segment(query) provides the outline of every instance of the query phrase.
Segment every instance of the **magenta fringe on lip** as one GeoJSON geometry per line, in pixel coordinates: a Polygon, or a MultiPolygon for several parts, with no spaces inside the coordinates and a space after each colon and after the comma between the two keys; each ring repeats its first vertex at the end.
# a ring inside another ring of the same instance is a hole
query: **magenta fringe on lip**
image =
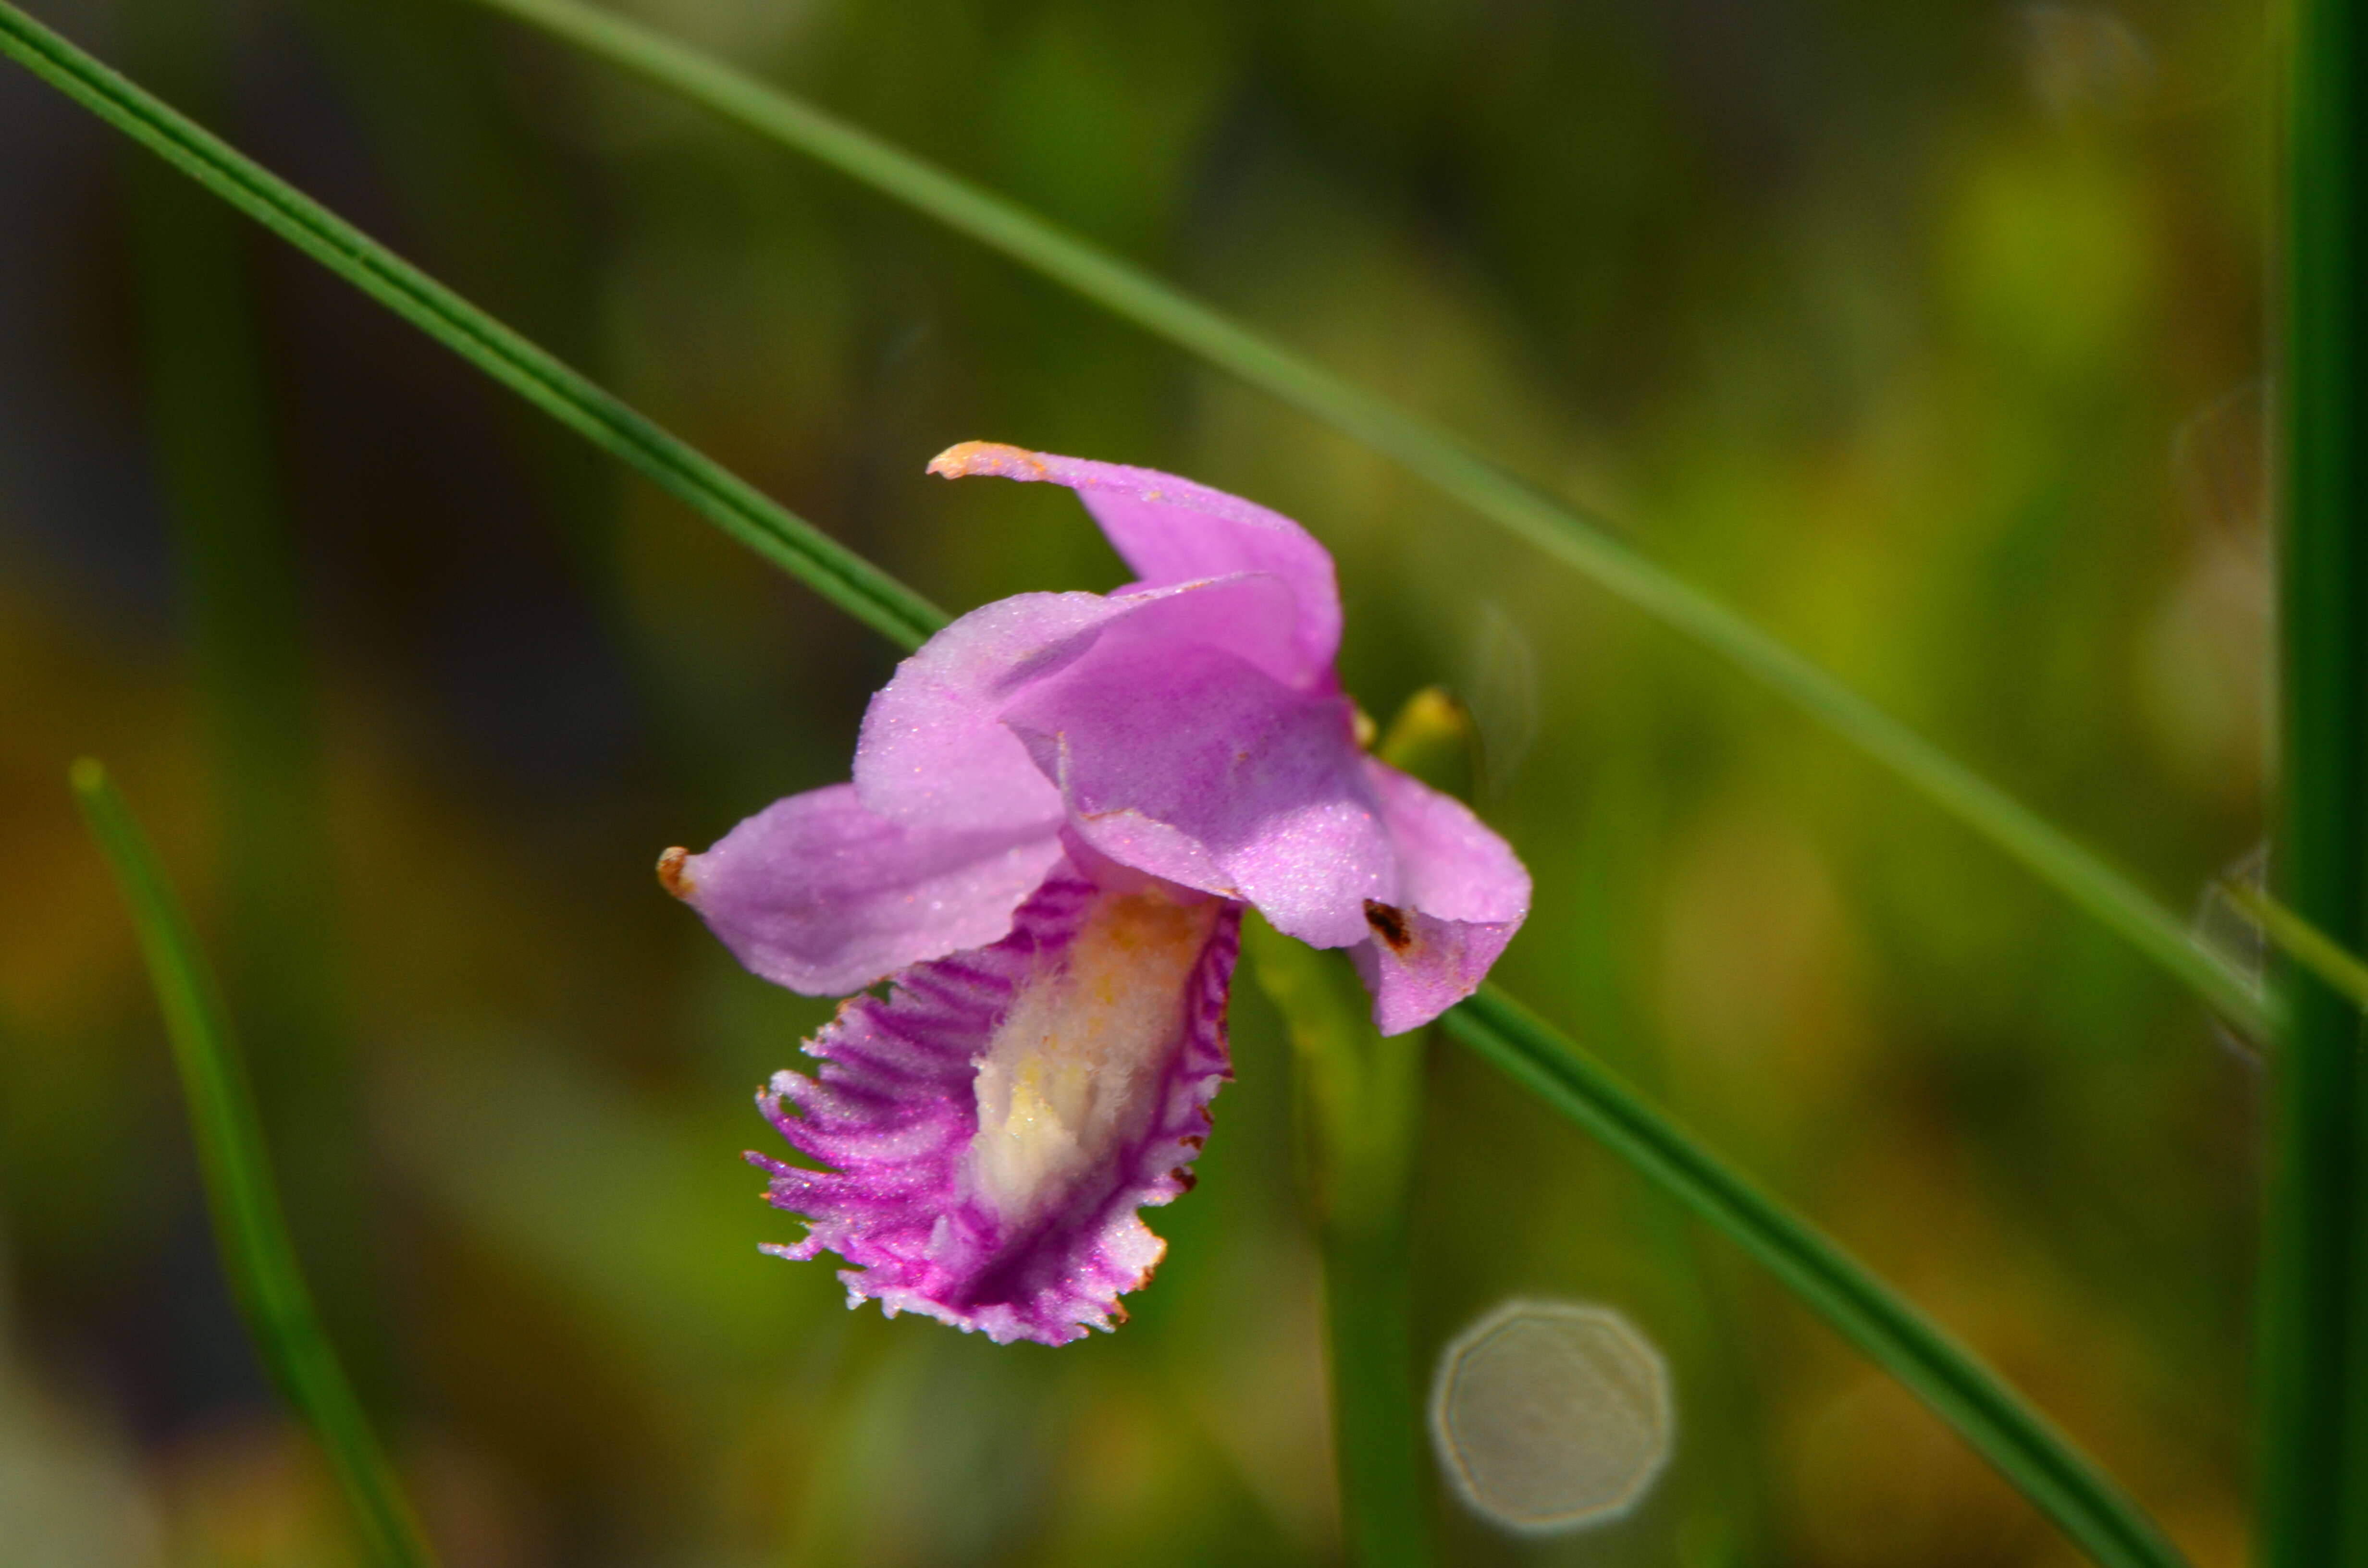
{"type": "Polygon", "coordinates": [[[1118,1297],[1144,1284],[1166,1248],[1135,1210],[1172,1200],[1191,1185],[1190,1166],[1210,1131],[1209,1102],[1231,1074],[1224,1017],[1238,944],[1238,906],[1222,906],[1190,971],[1151,1102],[1112,1157],[1083,1171],[1049,1206],[1014,1220],[979,1188],[973,1167],[980,1059],[1027,983],[1060,964],[1107,892],[1064,858],[1019,913],[1004,940],[899,971],[887,1000],[858,996],[805,1049],[824,1063],[815,1078],[780,1072],[757,1103],[792,1148],[828,1168],[812,1170],[751,1153],[749,1159],[770,1174],[768,1200],[808,1220],[806,1239],[766,1250],[797,1260],[833,1251],[852,1266],[840,1273],[854,1302],[876,1299],[889,1313],[915,1311],[1002,1342],[1066,1343],[1125,1319],[1118,1297]]]}

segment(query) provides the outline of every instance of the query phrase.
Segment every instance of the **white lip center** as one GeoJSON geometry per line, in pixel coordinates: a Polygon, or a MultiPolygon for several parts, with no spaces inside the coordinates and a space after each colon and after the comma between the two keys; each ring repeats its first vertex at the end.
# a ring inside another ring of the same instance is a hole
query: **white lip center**
{"type": "Polygon", "coordinates": [[[979,1126],[971,1153],[972,1187],[1010,1221],[1030,1218],[1060,1202],[1082,1176],[1141,1133],[1155,1111],[1165,1067],[1183,1036],[1188,985],[1222,907],[1215,900],[1187,907],[1154,892],[1101,894],[1076,937],[1026,981],[979,1060],[974,1085],[979,1126]]]}

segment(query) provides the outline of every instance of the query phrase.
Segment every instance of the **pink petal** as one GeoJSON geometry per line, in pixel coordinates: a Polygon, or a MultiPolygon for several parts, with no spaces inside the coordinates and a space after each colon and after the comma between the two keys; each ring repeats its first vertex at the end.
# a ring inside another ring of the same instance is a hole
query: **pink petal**
{"type": "Polygon", "coordinates": [[[964,442],[934,459],[928,472],[953,478],[980,474],[1059,483],[1075,489],[1117,551],[1147,586],[1248,572],[1270,574],[1288,585],[1296,605],[1295,641],[1308,670],[1328,671],[1338,649],[1342,618],[1332,559],[1320,543],[1292,519],[1222,491],[1156,471],[1034,452],[996,443],[964,442]]]}
{"type": "Polygon", "coordinates": [[[1072,660],[1091,645],[1099,625],[1122,608],[1096,594],[1025,594],[985,606],[956,619],[900,665],[890,683],[872,698],[863,722],[853,765],[854,786],[866,807],[881,815],[944,831],[1013,831],[1053,824],[1062,813],[1058,796],[998,719],[1010,690],[1072,660]]]}
{"type": "Polygon", "coordinates": [[[1421,1026],[1474,991],[1527,915],[1532,888],[1528,873],[1505,842],[1461,802],[1373,758],[1363,764],[1395,847],[1401,892],[1398,900],[1378,900],[1367,912],[1371,934],[1353,954],[1374,1002],[1374,1024],[1386,1036],[1421,1026]]]}
{"type": "Polygon", "coordinates": [[[833,1250],[854,1267],[841,1272],[851,1300],[877,1299],[887,1312],[916,1311],[997,1340],[1064,1344],[1125,1317],[1117,1297],[1143,1286],[1166,1248],[1135,1210],[1170,1201],[1192,1184],[1189,1167],[1211,1130],[1206,1106],[1230,1074],[1224,1016],[1237,945],[1238,907],[1144,887],[1103,887],[1064,861],[1023,908],[1004,940],[905,971],[889,998],[856,997],[806,1049],[824,1062],[818,1080],[780,1073],[758,1105],[796,1151],[830,1167],[816,1171],[750,1154],[770,1175],[769,1200],[809,1220],[804,1241],[767,1250],[798,1260],[833,1250]]]}
{"type": "Polygon", "coordinates": [[[1094,648],[1098,657],[1122,647],[1201,648],[1224,652],[1294,690],[1335,690],[1330,671],[1306,668],[1293,641],[1293,603],[1287,585],[1269,574],[1251,573],[1124,590],[1111,597],[1110,603],[1123,610],[1104,622],[1094,648]]]}
{"type": "Polygon", "coordinates": [[[1284,679],[1299,674],[1288,590],[1270,575],[1248,574],[1104,597],[1082,593],[1023,595],[991,604],[960,618],[905,661],[868,707],[852,770],[863,804],[883,816],[955,832],[1048,831],[1063,812],[1057,792],[999,719],[1015,698],[1103,644],[1220,647],[1284,679]]]}
{"type": "Polygon", "coordinates": [[[1215,649],[1112,640],[1021,695],[1006,711],[1006,722],[1063,792],[1074,832],[1110,859],[1178,883],[1254,903],[1280,930],[1323,948],[1366,940],[1365,903],[1400,898],[1395,855],[1353,736],[1351,710],[1345,698],[1291,689],[1242,660],[1215,649]]]}
{"type": "Polygon", "coordinates": [[[745,820],[703,855],[670,853],[660,868],[668,887],[693,905],[719,938],[756,974],[807,994],[840,994],[860,989],[906,965],[996,940],[1010,929],[1014,912],[1061,855],[1057,835],[1049,828],[1013,833],[951,833],[882,819],[861,806],[852,787],[842,783],[784,799],[745,820]]]}

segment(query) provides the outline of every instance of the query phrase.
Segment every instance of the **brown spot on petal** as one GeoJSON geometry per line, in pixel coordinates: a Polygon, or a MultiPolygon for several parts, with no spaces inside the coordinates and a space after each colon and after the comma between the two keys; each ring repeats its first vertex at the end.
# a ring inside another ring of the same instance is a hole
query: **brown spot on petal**
{"type": "Polygon", "coordinates": [[[1196,1153],[1204,1148],[1206,1140],[1202,1134],[1188,1134],[1178,1139],[1180,1145],[1196,1153]]]}
{"type": "Polygon", "coordinates": [[[1131,1316],[1122,1304],[1113,1301],[1110,1309],[1110,1313],[1115,1325],[1123,1325],[1131,1321],[1131,1316]]]}
{"type": "Polygon", "coordinates": [[[1006,444],[973,440],[958,443],[939,454],[928,463],[927,472],[951,479],[984,473],[1016,478],[1041,480],[1049,478],[1049,471],[1034,453],[1006,444]]]}
{"type": "Polygon", "coordinates": [[[1180,1165],[1171,1170],[1169,1176],[1178,1183],[1185,1193],[1191,1191],[1197,1184],[1197,1176],[1188,1167],[1180,1165]]]}
{"type": "Polygon", "coordinates": [[[1364,903],[1364,909],[1369,926],[1394,950],[1402,952],[1413,940],[1404,913],[1396,907],[1369,898],[1364,903]]]}
{"type": "Polygon", "coordinates": [[[666,849],[658,858],[655,869],[658,881],[666,892],[677,898],[689,900],[696,890],[694,884],[684,869],[691,853],[680,846],[666,849]]]}

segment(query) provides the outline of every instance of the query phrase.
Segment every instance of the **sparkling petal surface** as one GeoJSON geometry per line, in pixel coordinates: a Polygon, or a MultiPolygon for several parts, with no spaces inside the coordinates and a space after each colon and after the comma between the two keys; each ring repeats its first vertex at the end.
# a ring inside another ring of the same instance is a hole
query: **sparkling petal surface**
{"type": "Polygon", "coordinates": [[[852,778],[863,804],[878,814],[950,833],[1048,831],[1063,813],[1059,794],[1001,719],[1013,702],[1099,647],[1219,649],[1281,677],[1296,669],[1288,590],[1271,576],[1250,574],[1104,597],[1082,593],[1023,595],[985,606],[959,619],[904,662],[869,706],[858,744],[852,778]]]}
{"type": "Polygon", "coordinates": [[[1204,646],[1111,642],[1027,692],[1005,712],[1005,722],[1062,792],[1074,831],[1110,858],[1167,880],[1254,903],[1280,930],[1320,947],[1345,947],[1367,938],[1366,901],[1397,902],[1401,896],[1395,854],[1355,742],[1349,703],[1338,695],[1294,690],[1232,654],[1204,646]]]}
{"type": "Polygon", "coordinates": [[[824,1062],[817,1078],[780,1073],[758,1104],[792,1147],[825,1170],[750,1155],[771,1175],[769,1200],[810,1222],[804,1241],[771,1250],[795,1259],[837,1252],[851,1301],[873,1299],[890,1312],[915,1311],[996,1339],[1063,1344],[1124,1318],[1117,1297],[1144,1283],[1165,1249],[1135,1210],[1171,1200],[1191,1184],[1189,1167],[1209,1131],[1208,1103],[1230,1074],[1224,1017],[1237,943],[1237,906],[1143,885],[1106,887],[1064,859],[1022,908],[1002,941],[906,970],[887,999],[856,997],[806,1049],[824,1062]]]}
{"type": "Polygon", "coordinates": [[[946,832],[930,825],[886,821],[865,809],[849,785],[836,785],[781,800],[739,824],[706,853],[689,857],[670,872],[671,883],[748,970],[807,995],[840,994],[862,988],[909,964],[996,941],[1010,929],[1013,913],[1061,856],[1057,835],[1049,827],[1013,832],[946,832]]]}
{"type": "Polygon", "coordinates": [[[1015,480],[1059,483],[1076,491],[1121,556],[1147,585],[1249,572],[1269,574],[1287,584],[1296,605],[1294,638],[1309,670],[1327,672],[1338,652],[1342,618],[1333,562],[1327,551],[1298,524],[1272,510],[1178,476],[1145,469],[1030,451],[996,443],[964,442],[932,461],[930,472],[951,477],[990,474],[1015,480]]]}
{"type": "Polygon", "coordinates": [[[854,787],[868,810],[895,820],[928,824],[944,832],[1012,831],[1056,822],[1062,812],[1058,796],[998,718],[1012,690],[1060,667],[1091,647],[1100,624],[1122,610],[1099,595],[1024,594],[983,607],[958,619],[905,661],[867,708],[853,764],[854,787]]]}
{"type": "Polygon", "coordinates": [[[1362,763],[1395,847],[1401,891],[1398,900],[1383,900],[1366,912],[1371,934],[1353,954],[1374,1002],[1373,1021],[1383,1034],[1395,1034],[1425,1024],[1476,989],[1528,914],[1531,879],[1508,845],[1463,803],[1373,758],[1362,763]]]}

